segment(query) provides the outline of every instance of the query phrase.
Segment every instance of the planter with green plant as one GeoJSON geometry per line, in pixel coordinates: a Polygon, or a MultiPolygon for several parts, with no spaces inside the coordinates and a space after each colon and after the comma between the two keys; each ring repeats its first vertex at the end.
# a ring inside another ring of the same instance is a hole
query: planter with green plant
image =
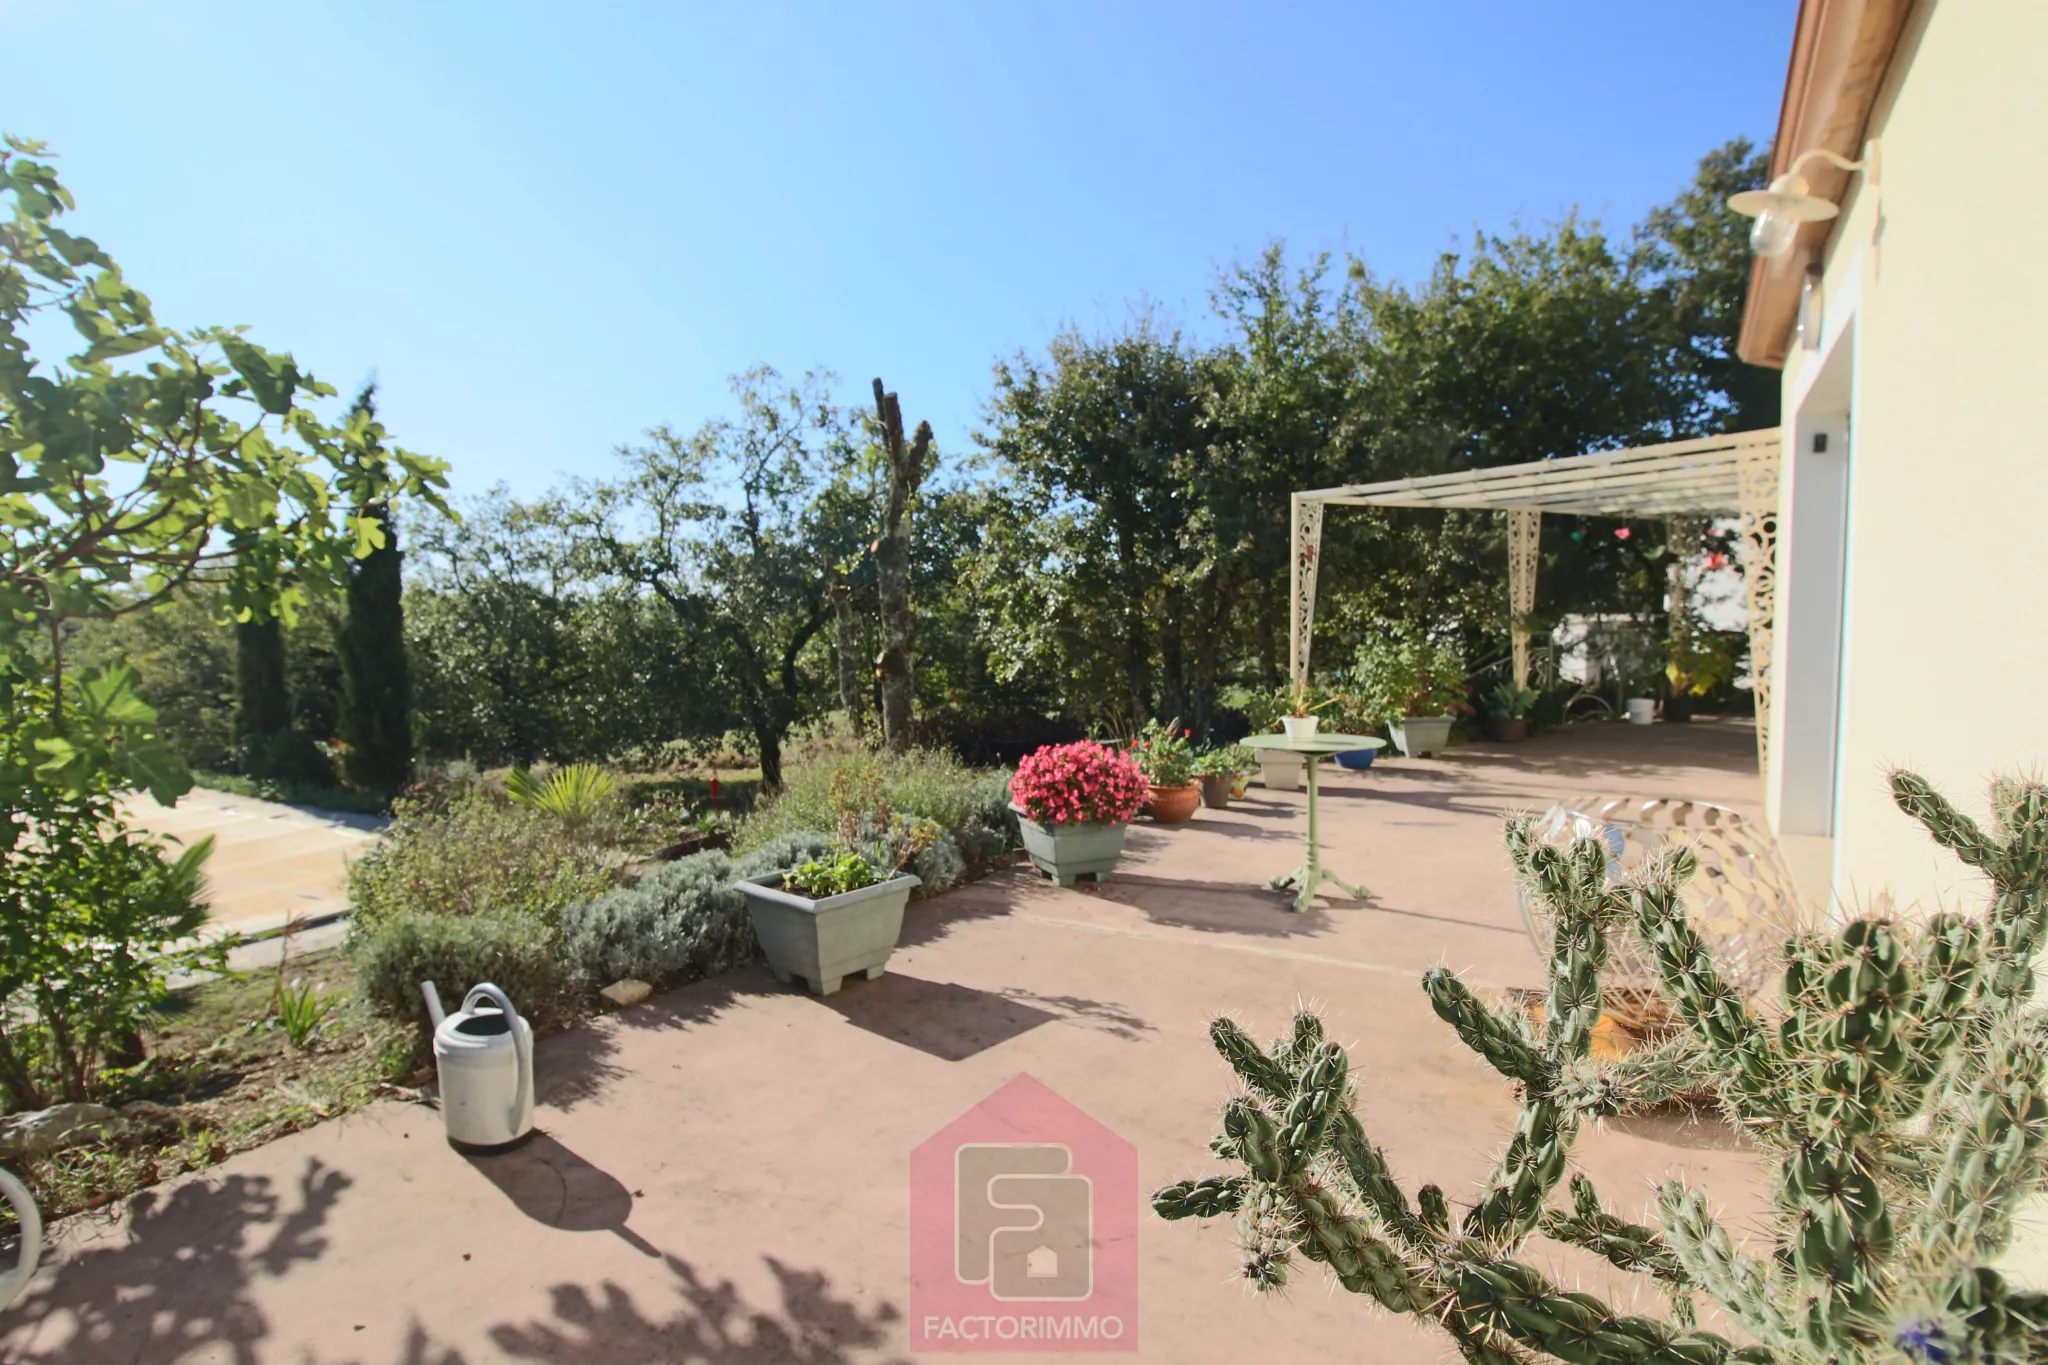
{"type": "Polygon", "coordinates": [[[1086,740],[1042,747],[1024,757],[1009,784],[1026,855],[1041,874],[1069,887],[1081,876],[1106,881],[1119,860],[1129,822],[1145,806],[1151,790],[1137,762],[1124,750],[1086,740]]]}
{"type": "Polygon", "coordinates": [[[1149,722],[1133,746],[1134,755],[1150,789],[1147,811],[1157,821],[1163,823],[1183,823],[1191,819],[1200,802],[1195,755],[1189,740],[1189,732],[1181,728],[1177,718],[1165,724],[1149,722]]]}
{"type": "Polygon", "coordinates": [[[1496,686],[1488,695],[1488,715],[1485,737],[1496,742],[1518,742],[1527,738],[1528,716],[1540,697],[1536,691],[1509,679],[1496,686]]]}
{"type": "Polygon", "coordinates": [[[1386,718],[1393,739],[1405,757],[1427,756],[1446,748],[1456,715],[1469,710],[1465,700],[1465,666],[1461,652],[1454,641],[1433,638],[1413,630],[1392,632],[1360,647],[1351,681],[1360,705],[1386,718]]]}
{"type": "Polygon", "coordinates": [[[899,938],[907,900],[921,879],[902,870],[905,863],[936,841],[941,831],[937,823],[895,812],[877,775],[871,770],[848,770],[835,779],[831,802],[839,823],[831,856],[811,859],[789,870],[736,881],[735,888],[745,897],[755,933],[776,979],[787,984],[801,978],[815,995],[836,993],[846,976],[860,974],[873,981],[882,975],[899,938]]]}
{"type": "Polygon", "coordinates": [[[1237,777],[1237,761],[1226,747],[1204,751],[1196,756],[1194,763],[1202,803],[1213,809],[1226,808],[1232,798],[1234,784],[1237,777]]]}
{"type": "Polygon", "coordinates": [[[1260,755],[1247,746],[1240,743],[1230,745],[1226,751],[1230,774],[1230,795],[1233,800],[1246,799],[1250,778],[1261,769],[1260,755]]]}

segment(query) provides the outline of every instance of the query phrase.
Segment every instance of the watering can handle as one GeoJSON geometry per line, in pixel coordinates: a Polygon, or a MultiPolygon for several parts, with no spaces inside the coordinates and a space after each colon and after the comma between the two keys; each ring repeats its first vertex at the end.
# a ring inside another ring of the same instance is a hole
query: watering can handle
{"type": "Polygon", "coordinates": [[[4,1310],[26,1288],[38,1265],[42,1243],[42,1225],[38,1209],[28,1191],[10,1171],[0,1167],[0,1194],[13,1208],[19,1223],[21,1244],[16,1269],[0,1275],[0,1310],[4,1310]]]}
{"type": "Polygon", "coordinates": [[[506,1019],[517,1059],[518,1075],[508,1127],[515,1129],[528,1098],[526,1093],[532,1068],[528,1047],[517,1026],[520,1017],[506,994],[492,983],[474,985],[464,998],[461,1009],[466,1014],[479,999],[487,999],[495,1003],[506,1019]]]}

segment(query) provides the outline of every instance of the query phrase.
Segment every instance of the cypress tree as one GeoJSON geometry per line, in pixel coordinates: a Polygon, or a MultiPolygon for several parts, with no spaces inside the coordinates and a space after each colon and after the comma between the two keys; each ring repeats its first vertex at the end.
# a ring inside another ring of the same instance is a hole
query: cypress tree
{"type": "MultiPolygon", "coordinates": [[[[389,797],[400,793],[411,780],[413,750],[411,726],[412,690],[405,648],[402,594],[402,555],[398,542],[398,526],[388,501],[378,501],[355,510],[374,519],[383,530],[383,545],[350,564],[346,589],[346,614],[338,642],[344,689],[342,735],[348,746],[345,765],[349,781],[358,788],[389,797]]],[[[355,410],[374,418],[374,381],[356,399],[355,410]]]]}
{"type": "Polygon", "coordinates": [[[290,727],[290,708],[282,624],[275,615],[236,623],[236,690],[235,733],[238,761],[243,770],[253,776],[267,776],[265,756],[267,741],[290,727]]]}

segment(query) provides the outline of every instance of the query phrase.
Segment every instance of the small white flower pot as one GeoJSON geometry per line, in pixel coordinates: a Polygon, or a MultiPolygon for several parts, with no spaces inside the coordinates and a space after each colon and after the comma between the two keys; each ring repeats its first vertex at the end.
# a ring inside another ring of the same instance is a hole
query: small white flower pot
{"type": "Polygon", "coordinates": [[[1648,698],[1633,698],[1626,701],[1626,716],[1628,723],[1647,726],[1653,723],[1655,710],[1655,700],[1648,698]]]}
{"type": "Polygon", "coordinates": [[[1314,739],[1317,733],[1319,717],[1315,715],[1287,716],[1282,718],[1281,722],[1284,732],[1289,739],[1298,741],[1314,739]]]}

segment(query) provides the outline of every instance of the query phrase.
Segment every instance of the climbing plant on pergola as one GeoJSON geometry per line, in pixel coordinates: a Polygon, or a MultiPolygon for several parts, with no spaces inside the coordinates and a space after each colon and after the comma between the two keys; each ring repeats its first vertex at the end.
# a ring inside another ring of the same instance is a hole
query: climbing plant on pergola
{"type": "Polygon", "coordinates": [[[1308,679],[1324,512],[1331,505],[1505,510],[1507,514],[1508,577],[1514,676],[1518,684],[1528,684],[1529,640],[1526,622],[1535,602],[1541,521],[1544,512],[1611,517],[1664,517],[1678,521],[1728,516],[1739,518],[1760,765],[1768,752],[1781,428],[1775,428],[1434,476],[1297,492],[1291,496],[1290,670],[1297,689],[1308,679]]]}

